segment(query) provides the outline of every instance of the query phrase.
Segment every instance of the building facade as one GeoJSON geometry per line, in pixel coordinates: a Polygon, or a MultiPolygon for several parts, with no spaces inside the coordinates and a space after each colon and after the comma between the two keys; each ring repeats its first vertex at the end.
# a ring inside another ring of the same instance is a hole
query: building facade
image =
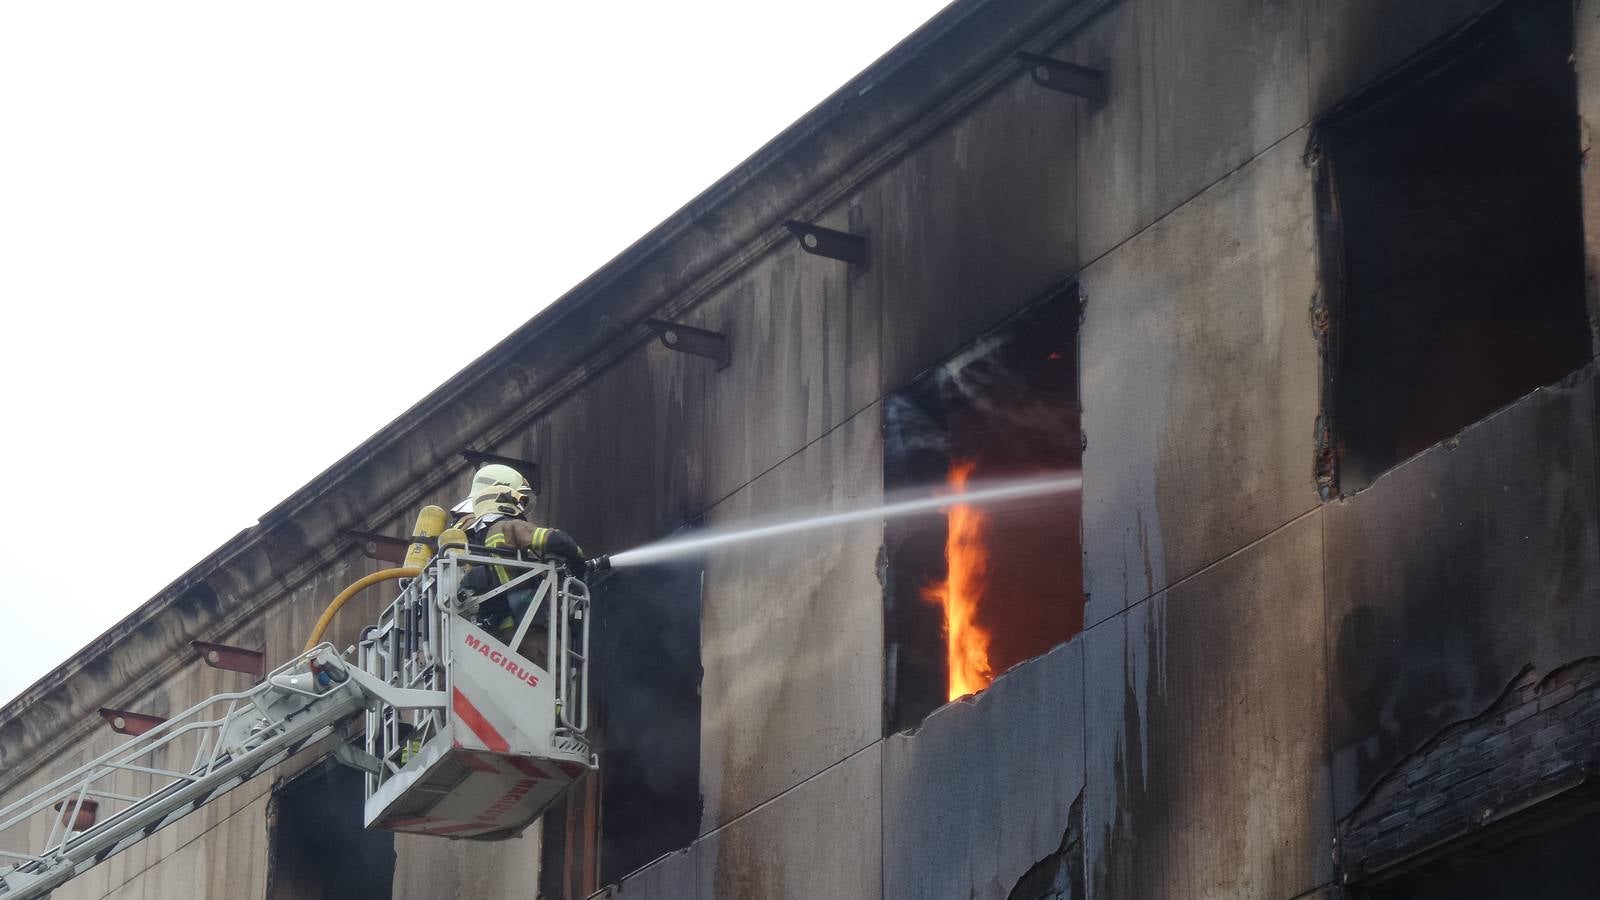
{"type": "MultiPolygon", "coordinates": [[[[856,522],[614,574],[596,585],[601,771],[521,839],[491,844],[353,833],[339,772],[312,758],[272,771],[68,884],[58,898],[297,897],[716,898],[1440,897],[1492,890],[1553,897],[1592,881],[1592,772],[1600,753],[1600,501],[1595,366],[1600,187],[1584,167],[1600,105],[1600,2],[1591,0],[959,0],[748,161],[0,712],[0,805],[116,744],[98,709],[168,715],[250,678],[203,664],[192,640],[258,649],[269,667],[294,656],[329,596],[382,564],[361,532],[405,536],[420,505],[458,501],[478,452],[537,463],[537,520],[573,531],[589,550],[621,551],[690,530],[874,505],[964,468],[978,477],[1080,472],[1082,489],[984,513],[976,622],[989,637],[986,690],[950,703],[954,515],[856,522]],[[688,353],[661,322],[701,329],[711,356],[688,353]]],[[[340,614],[332,639],[347,646],[386,599],[374,590],[340,614]]]]}

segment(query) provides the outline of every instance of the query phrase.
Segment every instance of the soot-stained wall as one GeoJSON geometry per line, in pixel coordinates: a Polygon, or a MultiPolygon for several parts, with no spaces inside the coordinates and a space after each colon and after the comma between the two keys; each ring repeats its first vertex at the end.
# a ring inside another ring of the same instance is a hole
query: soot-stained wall
{"type": "MultiPolygon", "coordinates": [[[[9,799],[112,743],[87,723],[98,705],[173,711],[241,682],[185,655],[194,637],[263,648],[272,664],[291,657],[328,595],[376,566],[339,534],[344,527],[403,534],[422,502],[455,503],[467,481],[463,445],[541,463],[540,522],[568,528],[593,552],[628,549],[685,526],[876,503],[884,494],[884,400],[1052,287],[1075,281],[1083,303],[1078,356],[1082,435],[1084,631],[902,733],[884,728],[883,526],[864,522],[701,558],[698,748],[684,843],[609,889],[625,898],[1094,896],[1331,897],[1340,875],[1333,849],[1365,795],[1444,729],[1483,713],[1527,664],[1547,672],[1600,651],[1593,610],[1600,595],[1594,365],[1514,401],[1341,499],[1323,500],[1315,477],[1324,362],[1316,310],[1325,282],[1314,198],[1313,127],[1343,100],[1484,11],[1489,0],[1216,0],[961,0],[858,81],[583,286],[275,511],[0,717],[0,796],[9,799]],[[1099,105],[1037,86],[1012,54],[1024,49],[1104,69],[1110,93],[1099,105]],[[726,370],[649,341],[646,315],[725,332],[733,353],[726,370]],[[792,217],[866,236],[871,258],[858,266],[803,253],[781,223],[792,217]]],[[[61,898],[263,895],[268,878],[265,777],[59,891],[61,898]]],[[[500,844],[397,838],[394,897],[528,897],[539,883],[539,829],[500,844]]],[[[1600,3],[1575,5],[1581,141],[1600,107],[1600,3]]],[[[567,820],[551,822],[584,858],[556,881],[569,898],[597,889],[603,844],[567,820]]],[[[375,594],[345,612],[333,638],[346,644],[381,600],[375,594]]],[[[1584,196],[1592,289],[1600,190],[1586,175],[1584,196]]]]}
{"type": "MultiPolygon", "coordinates": [[[[802,896],[826,887],[891,898],[1044,896],[1333,897],[1343,889],[1335,850],[1362,796],[1438,732],[1485,710],[1528,663],[1546,671],[1590,654],[1599,567],[1593,365],[1514,401],[1340,500],[1324,501],[1316,483],[1317,432],[1324,374],[1317,299],[1325,287],[1314,190],[1313,126],[1341,101],[1468,23],[1490,3],[1203,3],[1124,0],[1090,21],[1055,52],[1109,72],[1110,98],[1078,111],[1076,227],[1083,320],[1080,343],[1084,492],[1085,631],[1057,651],[1017,667],[978,698],[937,710],[918,726],[857,752],[613,887],[617,897],[802,896]],[[800,845],[857,875],[810,875],[793,854],[794,831],[773,821],[791,813],[801,831],[820,808],[863,839],[841,855],[831,834],[800,845]],[[727,858],[728,835],[755,831],[773,839],[765,854],[727,858]],[[856,769],[881,766],[882,786],[840,806],[856,769]],[[1067,812],[1081,803],[1081,842],[1073,841],[1067,812]],[[879,838],[859,815],[875,804],[879,838]],[[1066,879],[1027,878],[1055,865],[1066,879]],[[881,856],[860,855],[876,839],[881,856]]],[[[1579,6],[1579,47],[1597,11],[1579,6]]],[[[802,667],[786,690],[803,690],[809,670],[802,667]]],[[[1580,96],[1594,94],[1580,58],[1580,96]]]]}

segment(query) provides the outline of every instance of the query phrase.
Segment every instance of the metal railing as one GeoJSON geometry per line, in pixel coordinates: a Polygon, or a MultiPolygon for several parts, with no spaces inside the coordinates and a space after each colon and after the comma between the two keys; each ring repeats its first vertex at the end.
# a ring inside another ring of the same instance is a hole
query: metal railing
{"type": "Polygon", "coordinates": [[[556,675],[556,712],[550,724],[554,747],[588,755],[589,595],[586,585],[556,564],[462,553],[442,555],[411,580],[359,642],[358,665],[352,666],[324,642],[276,668],[251,689],[214,695],[0,808],[0,900],[34,900],[118,852],[150,836],[316,742],[326,740],[337,757],[368,772],[368,793],[407,765],[409,753],[448,727],[451,632],[490,600],[515,591],[532,591],[509,647],[517,648],[543,613],[547,656],[556,675]],[[506,572],[510,582],[476,595],[462,587],[471,566],[493,566],[506,572]],[[366,711],[366,754],[345,745],[344,725],[366,711]]]}
{"type": "Polygon", "coordinates": [[[12,864],[0,867],[0,897],[34,897],[172,823],[308,745],[329,736],[368,702],[360,686],[350,682],[331,646],[323,643],[275,669],[263,682],[248,690],[214,695],[144,733],[54,779],[0,809],[0,861],[12,864]],[[4,847],[29,846],[28,838],[46,817],[49,822],[44,839],[25,852],[4,847]],[[327,676],[318,676],[318,662],[325,663],[327,676]]]}
{"type": "MultiPolygon", "coordinates": [[[[455,551],[438,556],[410,581],[358,643],[358,665],[372,677],[396,687],[449,693],[452,633],[462,620],[471,621],[493,600],[526,593],[529,599],[506,646],[516,653],[536,624],[545,629],[545,662],[555,678],[557,716],[551,726],[557,743],[567,749],[587,750],[590,600],[587,584],[556,564],[485,553],[455,551]],[[475,567],[487,567],[505,582],[479,593],[466,588],[467,574],[475,567]]],[[[368,777],[368,796],[403,769],[420,748],[448,727],[448,709],[399,709],[381,703],[367,713],[367,751],[383,765],[368,777]]]]}

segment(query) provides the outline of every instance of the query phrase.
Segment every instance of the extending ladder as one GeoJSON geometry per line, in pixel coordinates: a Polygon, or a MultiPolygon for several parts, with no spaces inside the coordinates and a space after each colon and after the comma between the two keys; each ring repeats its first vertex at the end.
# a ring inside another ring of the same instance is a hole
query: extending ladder
{"type": "Polygon", "coordinates": [[[0,808],[0,900],[33,900],[184,817],[303,750],[316,747],[367,773],[366,827],[458,838],[495,839],[522,831],[598,761],[586,737],[588,703],[589,591],[583,581],[548,563],[451,551],[432,560],[363,634],[354,664],[325,642],[299,655],[246,691],[217,694],[0,808]],[[513,634],[487,630],[473,621],[486,602],[518,592],[529,601],[513,634]],[[478,595],[463,588],[464,577],[473,566],[493,566],[505,573],[506,583],[478,595]],[[365,750],[352,746],[345,728],[365,714],[365,750]],[[513,649],[541,647],[544,666],[513,649]]]}

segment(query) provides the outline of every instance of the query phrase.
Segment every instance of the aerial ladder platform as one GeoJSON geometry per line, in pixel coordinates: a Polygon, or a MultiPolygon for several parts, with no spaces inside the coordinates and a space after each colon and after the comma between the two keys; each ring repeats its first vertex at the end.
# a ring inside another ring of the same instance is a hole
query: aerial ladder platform
{"type": "Polygon", "coordinates": [[[366,772],[364,825],[377,829],[463,839],[493,840],[518,835],[598,762],[587,736],[590,596],[586,583],[557,564],[452,549],[432,559],[343,654],[322,642],[280,666],[249,690],[217,694],[0,808],[0,900],[34,900],[307,749],[319,749],[366,772]],[[514,594],[529,601],[512,635],[484,629],[475,621],[485,604],[514,594]],[[496,566],[505,583],[479,594],[463,587],[471,566],[496,566]],[[523,652],[553,663],[539,666],[523,652]]]}

